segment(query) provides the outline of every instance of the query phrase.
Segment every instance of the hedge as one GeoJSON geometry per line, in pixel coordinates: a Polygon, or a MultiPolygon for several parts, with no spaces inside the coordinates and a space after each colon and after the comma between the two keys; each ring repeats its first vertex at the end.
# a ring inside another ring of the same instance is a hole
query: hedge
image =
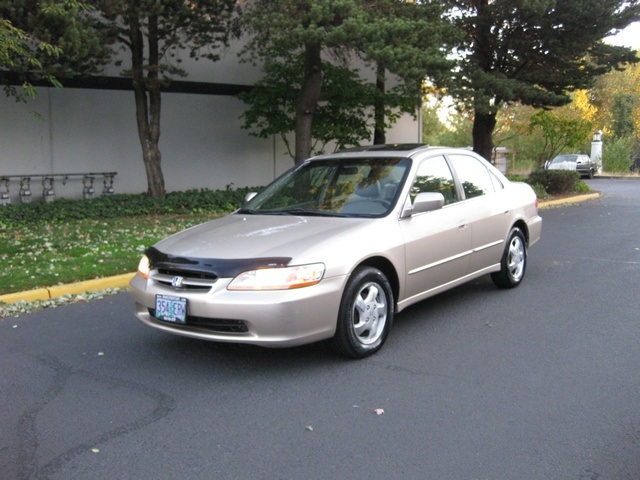
{"type": "Polygon", "coordinates": [[[0,207],[0,227],[7,227],[11,225],[25,225],[69,220],[94,219],[170,214],[223,213],[233,211],[241,206],[247,193],[259,190],[259,188],[228,188],[224,190],[197,189],[168,193],[164,199],[155,199],[145,194],[123,194],[107,195],[92,199],[80,200],[57,199],[51,202],[37,202],[22,204],[11,204],[0,207]]]}
{"type": "Polygon", "coordinates": [[[532,185],[541,185],[548,194],[553,195],[564,194],[574,192],[576,191],[576,185],[580,180],[580,174],[575,171],[565,170],[539,170],[531,173],[527,181],[532,185]]]}

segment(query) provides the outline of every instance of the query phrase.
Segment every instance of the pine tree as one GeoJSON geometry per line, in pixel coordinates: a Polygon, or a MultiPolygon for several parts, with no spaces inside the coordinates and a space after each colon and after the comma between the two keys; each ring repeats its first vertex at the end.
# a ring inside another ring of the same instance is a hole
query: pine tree
{"type": "Polygon", "coordinates": [[[107,46],[108,33],[102,29],[87,6],[74,0],[67,0],[59,2],[42,2],[35,0],[0,1],[0,81],[7,95],[22,101],[36,94],[33,84],[40,81],[57,86],[67,77],[90,74],[99,70],[110,59],[110,52],[107,46]],[[22,90],[15,88],[21,84],[22,90]]]}
{"type": "Polygon", "coordinates": [[[148,194],[154,197],[163,197],[166,193],[159,146],[161,111],[161,92],[174,76],[185,76],[186,72],[180,68],[175,56],[179,51],[188,51],[192,58],[207,58],[214,61],[219,58],[218,47],[227,45],[232,29],[232,16],[236,2],[232,0],[204,0],[196,2],[186,2],[182,0],[93,0],[92,4],[97,8],[106,26],[116,33],[118,44],[130,53],[131,67],[123,72],[132,79],[136,109],[136,118],[148,183],[148,194]]]}
{"type": "Polygon", "coordinates": [[[504,103],[518,102],[536,107],[562,106],[570,101],[570,92],[578,89],[589,88],[597,77],[628,62],[637,62],[635,53],[628,48],[605,45],[602,39],[640,19],[640,2],[636,0],[574,0],[570,1],[548,0],[448,0],[458,13],[455,22],[467,34],[459,50],[464,55],[457,78],[457,86],[450,92],[474,114],[473,136],[474,150],[486,158],[491,159],[493,147],[492,134],[496,125],[496,115],[504,103]]]}

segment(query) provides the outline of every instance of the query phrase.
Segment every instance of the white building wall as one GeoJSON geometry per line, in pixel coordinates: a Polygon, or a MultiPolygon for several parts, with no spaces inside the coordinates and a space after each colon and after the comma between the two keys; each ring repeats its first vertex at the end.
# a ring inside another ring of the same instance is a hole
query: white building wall
{"type": "MultiPolygon", "coordinates": [[[[8,98],[0,98],[0,175],[33,175],[117,171],[114,186],[116,193],[140,193],[148,190],[135,119],[133,91],[39,88],[37,98],[27,103],[18,103],[8,98]]],[[[231,184],[239,187],[265,185],[294,164],[278,138],[257,139],[241,128],[241,115],[245,107],[241,101],[232,96],[171,93],[163,93],[160,148],[162,153],[162,166],[168,191],[198,188],[222,189],[231,184]]],[[[201,62],[187,81],[251,84],[258,78],[259,70],[240,63],[232,56],[228,56],[217,64],[201,62]]],[[[405,115],[387,134],[389,143],[420,142],[420,130],[417,120],[405,115]]],[[[79,198],[82,193],[81,179],[70,180],[63,186],[59,180],[55,184],[56,197],[79,198]]],[[[12,180],[10,191],[13,203],[18,203],[18,180],[12,180]]],[[[33,199],[41,197],[42,187],[37,183],[31,183],[33,199]]],[[[96,179],[95,191],[98,195],[102,188],[102,179],[96,179]]]]}

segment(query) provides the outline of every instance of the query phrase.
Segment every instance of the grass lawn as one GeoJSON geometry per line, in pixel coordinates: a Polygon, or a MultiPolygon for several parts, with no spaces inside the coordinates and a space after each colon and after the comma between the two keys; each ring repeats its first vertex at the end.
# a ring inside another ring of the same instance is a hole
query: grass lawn
{"type": "Polygon", "coordinates": [[[0,295],[121,274],[135,271],[141,255],[147,247],[176,232],[217,217],[240,206],[247,192],[254,189],[228,189],[223,191],[197,191],[175,192],[167,196],[163,203],[157,203],[144,195],[123,195],[76,202],[59,202],[19,205],[0,221],[0,295]],[[127,216],[111,218],[113,212],[127,212],[127,216]],[[164,211],[166,214],[150,214],[149,211],[164,211]]]}
{"type": "Polygon", "coordinates": [[[171,234],[219,216],[218,214],[195,214],[191,215],[170,215],[94,220],[71,220],[52,223],[0,229],[0,295],[10,293],[126,273],[135,271],[139,260],[146,247],[171,234]]]}

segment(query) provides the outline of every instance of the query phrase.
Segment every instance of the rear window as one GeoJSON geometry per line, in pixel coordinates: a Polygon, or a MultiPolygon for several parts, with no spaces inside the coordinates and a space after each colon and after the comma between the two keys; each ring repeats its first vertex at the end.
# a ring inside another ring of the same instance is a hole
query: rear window
{"type": "Polygon", "coordinates": [[[465,195],[467,199],[476,197],[495,192],[497,187],[489,171],[483,163],[477,159],[471,156],[454,154],[448,156],[462,185],[465,195]]]}

